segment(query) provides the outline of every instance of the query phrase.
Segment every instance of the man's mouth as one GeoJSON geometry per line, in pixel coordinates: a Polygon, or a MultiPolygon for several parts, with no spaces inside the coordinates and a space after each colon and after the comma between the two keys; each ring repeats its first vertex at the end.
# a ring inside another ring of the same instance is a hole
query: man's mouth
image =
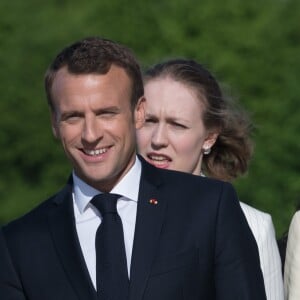
{"type": "Polygon", "coordinates": [[[108,150],[108,148],[101,148],[99,149],[92,149],[94,150],[83,149],[83,152],[87,155],[92,156],[96,156],[106,153],[108,150]]]}

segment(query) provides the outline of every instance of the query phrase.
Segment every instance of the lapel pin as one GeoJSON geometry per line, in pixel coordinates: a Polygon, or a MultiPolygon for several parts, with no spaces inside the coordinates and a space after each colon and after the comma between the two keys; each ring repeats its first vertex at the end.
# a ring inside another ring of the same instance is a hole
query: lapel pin
{"type": "Polygon", "coordinates": [[[149,203],[155,205],[159,204],[158,203],[158,201],[157,200],[152,198],[152,199],[149,200],[149,203]]]}

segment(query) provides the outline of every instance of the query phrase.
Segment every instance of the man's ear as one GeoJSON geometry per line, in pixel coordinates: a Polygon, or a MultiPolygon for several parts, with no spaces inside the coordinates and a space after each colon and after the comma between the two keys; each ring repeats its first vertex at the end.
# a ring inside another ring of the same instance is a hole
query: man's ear
{"type": "Polygon", "coordinates": [[[52,132],[55,138],[59,139],[59,132],[58,128],[56,115],[55,112],[51,112],[51,122],[52,132]]]}
{"type": "Polygon", "coordinates": [[[135,125],[136,129],[140,129],[143,125],[145,121],[145,100],[146,100],[144,96],[142,96],[138,101],[136,106],[135,109],[134,113],[135,121],[135,125]]]}

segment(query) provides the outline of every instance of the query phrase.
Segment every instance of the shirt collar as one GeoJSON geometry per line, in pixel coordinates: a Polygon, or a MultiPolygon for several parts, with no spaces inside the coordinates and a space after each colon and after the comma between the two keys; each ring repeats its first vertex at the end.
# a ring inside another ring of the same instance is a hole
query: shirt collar
{"type": "MultiPolygon", "coordinates": [[[[138,198],[139,185],[141,174],[141,163],[137,156],[134,164],[131,168],[127,173],[121,180],[111,191],[111,193],[119,194],[128,199],[137,202],[138,198]]],[[[83,213],[87,207],[90,201],[93,197],[102,192],[92,187],[83,181],[76,175],[74,170],[72,174],[73,180],[74,185],[73,194],[75,202],[80,212],[83,213]]]]}

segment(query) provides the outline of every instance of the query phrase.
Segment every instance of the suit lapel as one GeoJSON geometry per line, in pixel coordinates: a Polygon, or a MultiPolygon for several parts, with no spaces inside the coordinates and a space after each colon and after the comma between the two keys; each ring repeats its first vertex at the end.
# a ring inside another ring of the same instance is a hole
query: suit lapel
{"type": "Polygon", "coordinates": [[[158,186],[162,183],[159,174],[155,168],[144,163],[142,159],[142,173],[140,185],[135,233],[132,255],[130,278],[130,300],[135,300],[142,299],[148,278],[150,274],[152,264],[155,256],[166,209],[166,203],[165,199],[160,198],[158,192],[158,186]]]}
{"type": "Polygon", "coordinates": [[[83,256],[77,234],[75,224],[72,195],[72,182],[69,182],[67,186],[63,190],[54,200],[54,207],[49,213],[49,223],[56,250],[67,276],[78,296],[78,298],[83,300],[88,299],[97,299],[96,292],[91,281],[83,256]]]}

